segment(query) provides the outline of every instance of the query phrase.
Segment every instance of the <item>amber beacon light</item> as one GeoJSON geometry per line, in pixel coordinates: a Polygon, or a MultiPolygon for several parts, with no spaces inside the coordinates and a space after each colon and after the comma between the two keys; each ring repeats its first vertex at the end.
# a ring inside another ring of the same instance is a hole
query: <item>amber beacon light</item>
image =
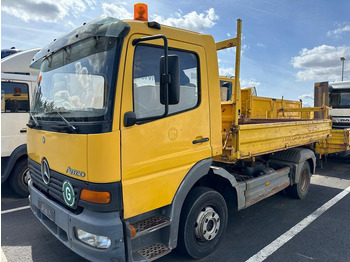
{"type": "Polygon", "coordinates": [[[148,8],[146,4],[140,3],[138,3],[134,5],[134,20],[148,21],[148,8]]]}

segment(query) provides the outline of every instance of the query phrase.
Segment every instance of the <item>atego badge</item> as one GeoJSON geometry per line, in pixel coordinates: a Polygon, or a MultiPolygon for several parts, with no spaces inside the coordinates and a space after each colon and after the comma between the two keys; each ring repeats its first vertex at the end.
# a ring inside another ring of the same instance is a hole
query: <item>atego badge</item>
{"type": "Polygon", "coordinates": [[[73,188],[71,184],[68,180],[66,180],[63,182],[62,189],[63,197],[65,202],[69,207],[73,207],[75,202],[75,196],[73,188]]]}

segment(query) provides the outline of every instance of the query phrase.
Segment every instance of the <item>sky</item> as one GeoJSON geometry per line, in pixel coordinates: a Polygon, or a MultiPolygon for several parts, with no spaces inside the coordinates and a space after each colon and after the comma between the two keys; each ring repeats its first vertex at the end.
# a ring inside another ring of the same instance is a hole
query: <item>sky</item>
{"type": "MultiPolygon", "coordinates": [[[[148,7],[149,19],[164,24],[212,35],[217,42],[236,36],[236,19],[242,19],[242,42],[241,73],[240,78],[242,87],[255,86],[259,96],[263,96],[295,100],[302,99],[304,106],[313,106],[313,92],[314,82],[328,81],[332,82],[341,80],[341,64],[340,57],[345,57],[344,66],[344,80],[350,80],[350,0],[220,0],[216,1],[210,0],[193,1],[185,0],[170,1],[166,0],[144,0],[148,7]]],[[[44,47],[60,36],[84,23],[102,16],[110,16],[120,19],[133,19],[133,5],[140,1],[58,0],[1,0],[1,49],[15,47],[22,50],[40,47],[44,47]]],[[[234,75],[235,53],[233,49],[218,51],[219,71],[221,75],[230,76],[234,75]]]]}

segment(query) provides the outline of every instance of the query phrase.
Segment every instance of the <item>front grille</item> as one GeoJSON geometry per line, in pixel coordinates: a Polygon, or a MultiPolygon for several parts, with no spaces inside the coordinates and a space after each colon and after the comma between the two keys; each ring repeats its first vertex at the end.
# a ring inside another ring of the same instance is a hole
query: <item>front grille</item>
{"type": "Polygon", "coordinates": [[[67,180],[72,184],[75,195],[75,205],[70,209],[77,209],[80,195],[80,190],[82,188],[77,185],[85,182],[80,181],[71,178],[60,173],[54,171],[50,169],[50,175],[51,173],[50,181],[48,185],[43,182],[41,171],[41,165],[30,159],[29,158],[30,171],[30,175],[34,186],[48,197],[54,200],[63,204],[68,208],[65,202],[63,197],[62,186],[64,181],[67,180]]]}

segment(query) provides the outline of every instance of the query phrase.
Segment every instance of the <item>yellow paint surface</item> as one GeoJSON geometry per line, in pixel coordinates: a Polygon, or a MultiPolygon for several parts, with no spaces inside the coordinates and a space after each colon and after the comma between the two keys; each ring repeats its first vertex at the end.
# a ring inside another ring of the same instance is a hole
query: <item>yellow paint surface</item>
{"type": "Polygon", "coordinates": [[[319,154],[326,154],[339,153],[345,151],[350,150],[350,128],[346,129],[344,129],[338,130],[332,129],[331,133],[332,135],[329,139],[321,141],[316,144],[315,152],[319,154]]]}
{"type": "Polygon", "coordinates": [[[72,134],[51,132],[32,129],[28,128],[27,136],[27,141],[28,156],[37,163],[41,163],[42,159],[46,158],[51,169],[62,174],[69,176],[76,179],[97,183],[108,183],[120,181],[120,145],[119,141],[120,137],[119,132],[86,135],[80,134],[72,134]],[[75,176],[66,172],[68,167],[72,169],[85,172],[86,177],[75,176]],[[42,142],[44,138],[45,143],[42,142]]]}

